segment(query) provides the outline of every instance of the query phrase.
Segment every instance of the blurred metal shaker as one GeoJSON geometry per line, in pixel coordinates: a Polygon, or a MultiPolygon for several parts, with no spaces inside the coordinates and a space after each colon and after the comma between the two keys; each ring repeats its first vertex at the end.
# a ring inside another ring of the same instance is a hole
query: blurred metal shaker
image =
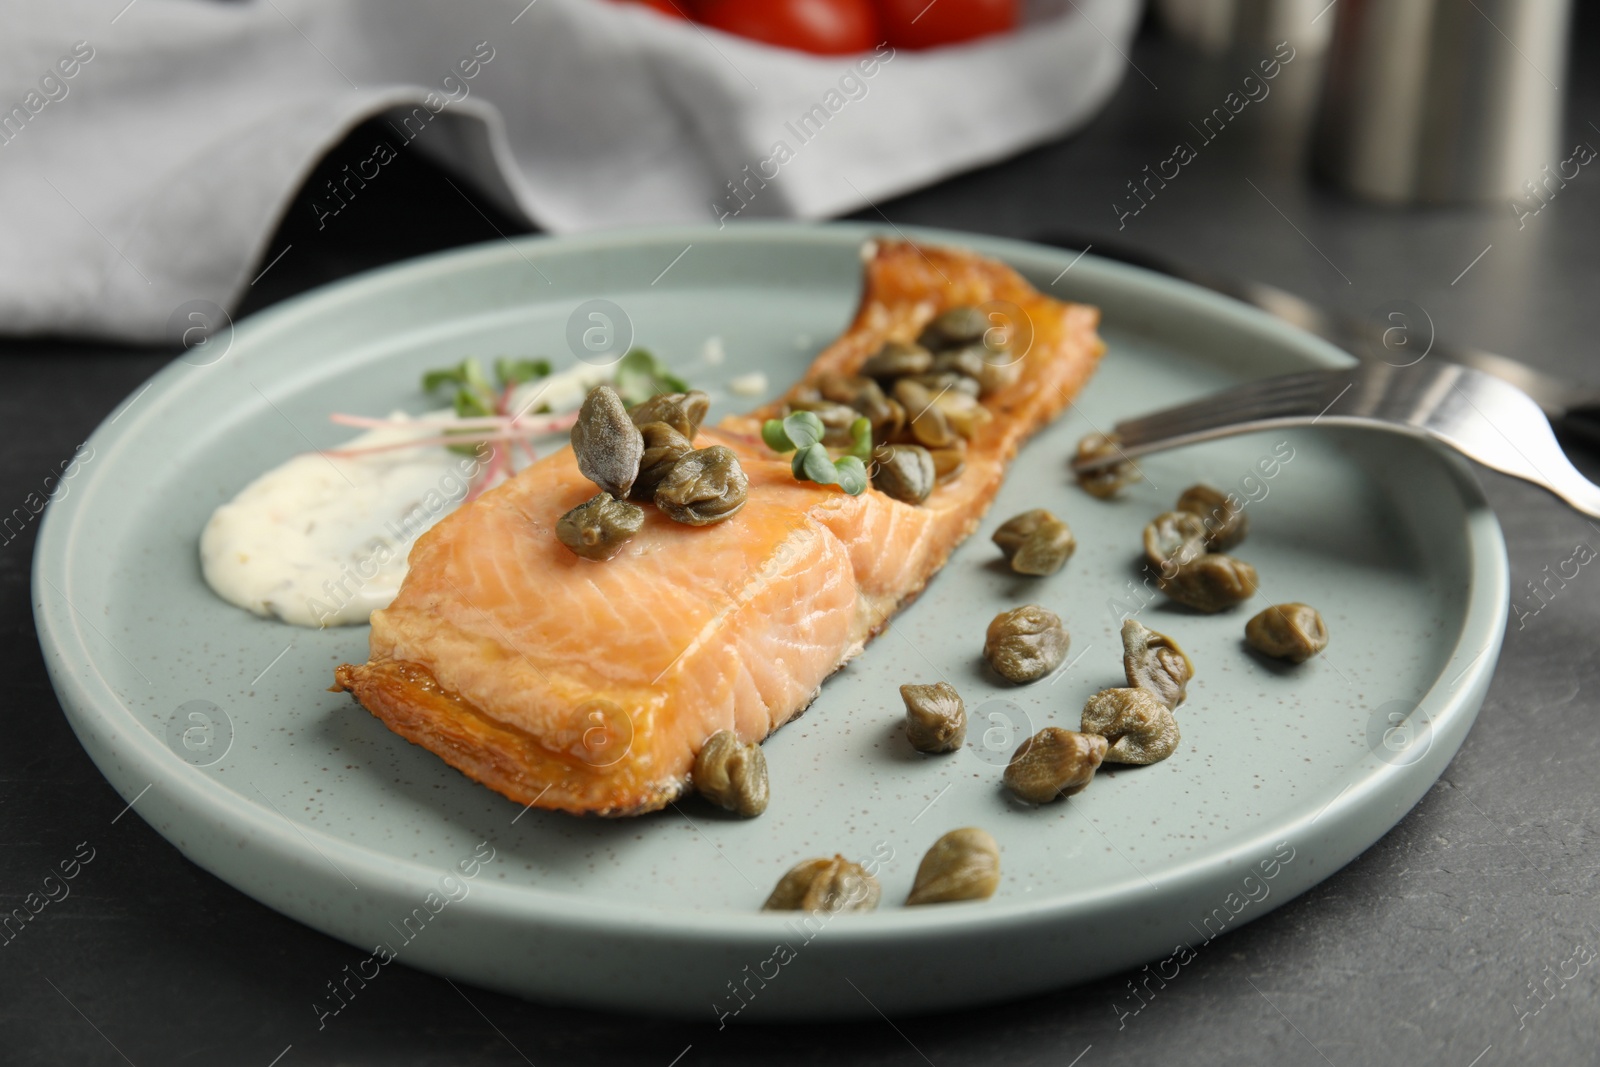
{"type": "Polygon", "coordinates": [[[1314,151],[1318,173],[1349,192],[1381,202],[1431,204],[1488,201],[1521,195],[1524,183],[1539,179],[1543,167],[1558,164],[1570,0],[1337,0],[1337,21],[1327,64],[1314,151]]]}

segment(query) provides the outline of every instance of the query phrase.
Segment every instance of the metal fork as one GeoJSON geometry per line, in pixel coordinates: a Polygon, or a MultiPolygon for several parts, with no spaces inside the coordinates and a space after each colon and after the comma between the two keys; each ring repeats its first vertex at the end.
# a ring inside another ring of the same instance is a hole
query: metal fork
{"type": "Polygon", "coordinates": [[[1196,401],[1118,423],[1114,428],[1116,451],[1072,463],[1076,471],[1087,471],[1140,455],[1262,429],[1321,424],[1368,427],[1437,440],[1485,466],[1544,487],[1587,516],[1600,519],[1600,490],[1573,467],[1558,443],[1543,411],[1527,394],[1501,379],[1468,367],[1446,363],[1423,363],[1406,367],[1365,363],[1349,368],[1291,374],[1252,382],[1196,401]]]}

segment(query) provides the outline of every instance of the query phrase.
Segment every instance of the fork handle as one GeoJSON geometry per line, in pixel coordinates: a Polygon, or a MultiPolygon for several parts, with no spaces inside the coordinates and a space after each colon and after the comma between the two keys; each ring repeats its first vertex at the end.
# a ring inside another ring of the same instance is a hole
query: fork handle
{"type": "Polygon", "coordinates": [[[1585,396],[1570,403],[1552,423],[1558,434],[1574,437],[1592,447],[1600,445],[1600,396],[1585,396]]]}

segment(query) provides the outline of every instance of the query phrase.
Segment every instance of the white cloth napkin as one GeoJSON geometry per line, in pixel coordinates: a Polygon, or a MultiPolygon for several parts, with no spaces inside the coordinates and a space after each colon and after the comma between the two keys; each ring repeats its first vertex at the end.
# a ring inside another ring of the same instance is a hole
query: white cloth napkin
{"type": "Polygon", "coordinates": [[[187,323],[180,310],[200,299],[233,308],[258,270],[275,227],[316,162],[362,120],[381,115],[395,131],[310,206],[325,224],[400,152],[423,152],[461,177],[464,190],[554,232],[646,222],[719,222],[757,217],[818,218],[854,209],[1072,130],[1096,113],[1122,76],[1142,0],[1032,0],[1024,32],[920,54],[882,47],[865,57],[817,57],[776,49],[604,0],[260,0],[229,4],[186,0],[0,0],[0,332],[174,341],[187,323]]]}

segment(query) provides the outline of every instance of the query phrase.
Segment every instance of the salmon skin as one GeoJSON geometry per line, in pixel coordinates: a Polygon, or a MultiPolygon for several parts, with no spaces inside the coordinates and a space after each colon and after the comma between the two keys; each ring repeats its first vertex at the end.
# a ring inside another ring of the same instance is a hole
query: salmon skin
{"type": "Polygon", "coordinates": [[[694,445],[724,444],[735,451],[749,479],[748,503],[731,519],[708,527],[682,526],[650,507],[642,531],[608,562],[581,560],[558,541],[554,527],[562,514],[595,495],[568,448],[545,457],[436,525],[412,548],[409,573],[391,607],[372,614],[369,662],[337,668],[335,689],[348,691],[390,729],[520,805],[613,817],[661,809],[686,791],[695,757],[710,734],[726,729],[757,742],[810,705],[825,679],[853,657],[911,600],[980,522],[1021,442],[1060,412],[1088,379],[1102,354],[1097,309],[1046,298],[1005,265],[958,250],[885,241],[866,246],[864,295],[851,327],[816,358],[803,383],[826,373],[852,373],[887,340],[912,341],[931,318],[951,306],[1006,302],[1020,310],[1033,332],[1017,380],[984,400],[994,417],[969,442],[965,470],[919,505],[905,504],[872,489],[858,496],[793,478],[790,461],[761,443],[760,422],[783,411],[782,402],[701,431],[694,445]]]}

